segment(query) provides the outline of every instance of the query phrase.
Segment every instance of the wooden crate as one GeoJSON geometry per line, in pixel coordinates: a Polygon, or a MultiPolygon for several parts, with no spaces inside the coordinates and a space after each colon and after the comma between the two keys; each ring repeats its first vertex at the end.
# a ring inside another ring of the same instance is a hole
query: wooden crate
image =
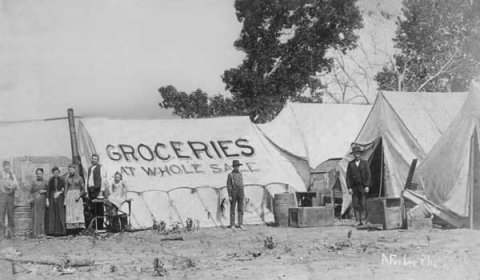
{"type": "Polygon", "coordinates": [[[322,194],[318,192],[296,192],[295,194],[297,201],[297,205],[300,207],[322,206],[323,198],[322,194]]]}
{"type": "Polygon", "coordinates": [[[410,230],[427,230],[432,229],[432,218],[407,218],[407,228],[410,230]]]}
{"type": "Polygon", "coordinates": [[[299,207],[289,208],[289,227],[300,227],[298,228],[307,227],[311,227],[330,226],[334,224],[334,208],[331,206],[322,206],[318,207],[299,207]]]}
{"type": "Polygon", "coordinates": [[[382,224],[385,230],[394,229],[398,229],[402,227],[402,207],[400,198],[371,198],[367,200],[367,222],[373,224],[382,224]]]}

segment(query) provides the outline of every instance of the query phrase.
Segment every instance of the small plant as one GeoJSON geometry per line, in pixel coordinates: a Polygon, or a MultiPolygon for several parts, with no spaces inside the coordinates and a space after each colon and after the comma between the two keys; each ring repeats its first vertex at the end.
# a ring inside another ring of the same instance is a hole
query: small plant
{"type": "Polygon", "coordinates": [[[160,261],[159,258],[155,258],[153,262],[154,274],[153,276],[158,276],[162,277],[166,275],[167,273],[167,271],[164,266],[163,262],[160,261]]]}
{"type": "Polygon", "coordinates": [[[161,222],[154,221],[153,227],[152,228],[157,231],[161,232],[165,232],[166,230],[166,223],[163,221],[159,221],[161,222]]]}
{"type": "Polygon", "coordinates": [[[114,273],[118,271],[117,267],[114,265],[108,265],[107,268],[107,272],[112,273],[114,273]]]}
{"type": "Polygon", "coordinates": [[[268,249],[274,249],[277,245],[278,244],[273,241],[273,236],[267,236],[264,241],[264,247],[268,249]]]}
{"type": "Polygon", "coordinates": [[[186,268],[190,268],[195,267],[195,262],[191,259],[189,258],[185,258],[185,264],[186,268]]]}
{"type": "Polygon", "coordinates": [[[193,231],[194,228],[192,227],[194,226],[192,218],[187,218],[186,223],[186,230],[189,231],[193,231]]]}
{"type": "Polygon", "coordinates": [[[173,233],[180,233],[180,223],[178,222],[174,222],[171,227],[170,231],[168,232],[173,233]]]}

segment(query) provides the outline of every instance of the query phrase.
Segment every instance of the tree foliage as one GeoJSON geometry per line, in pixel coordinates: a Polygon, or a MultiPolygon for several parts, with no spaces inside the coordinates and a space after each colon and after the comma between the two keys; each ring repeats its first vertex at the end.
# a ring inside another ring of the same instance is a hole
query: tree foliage
{"type": "Polygon", "coordinates": [[[380,89],[387,90],[410,91],[463,91],[467,89],[471,80],[480,73],[480,1],[456,0],[403,0],[403,17],[398,19],[396,35],[394,39],[395,45],[401,52],[394,56],[391,63],[383,68],[375,77],[380,89]]]}
{"type": "Polygon", "coordinates": [[[168,109],[169,108],[173,108],[173,113],[183,118],[202,118],[223,115],[236,115],[241,114],[238,110],[232,99],[222,95],[208,96],[208,94],[199,89],[189,94],[184,92],[180,92],[173,86],[169,85],[160,88],[159,91],[163,100],[159,105],[160,107],[168,109]]]}
{"type": "Polygon", "coordinates": [[[226,70],[222,77],[228,91],[232,94],[231,98],[216,96],[210,98],[195,92],[191,94],[178,93],[178,96],[161,92],[164,108],[172,108],[186,117],[201,117],[209,113],[221,115],[226,114],[239,114],[252,116],[255,122],[264,122],[270,120],[278,113],[287,101],[321,102],[321,91],[323,87],[317,75],[330,71],[333,61],[326,57],[327,50],[331,48],[344,52],[355,47],[357,38],[354,31],[362,26],[362,17],[355,0],[235,0],[236,17],[243,25],[239,39],[234,42],[234,46],[246,54],[244,61],[238,67],[226,70]],[[205,106],[196,111],[194,106],[179,104],[184,101],[205,106]]]}

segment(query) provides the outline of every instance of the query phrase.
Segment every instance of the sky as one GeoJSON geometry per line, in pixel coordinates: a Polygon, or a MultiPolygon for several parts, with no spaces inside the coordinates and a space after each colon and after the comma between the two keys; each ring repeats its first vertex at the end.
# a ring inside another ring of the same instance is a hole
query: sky
{"type": "Polygon", "coordinates": [[[222,71],[240,65],[244,54],[233,47],[233,42],[238,38],[241,27],[235,16],[234,0],[57,0],[0,0],[0,121],[35,119],[65,116],[67,108],[74,108],[76,115],[87,117],[141,118],[172,118],[171,113],[159,108],[160,96],[157,88],[170,84],[181,90],[189,92],[200,88],[211,94],[224,93],[224,85],[221,80],[222,71]]]}

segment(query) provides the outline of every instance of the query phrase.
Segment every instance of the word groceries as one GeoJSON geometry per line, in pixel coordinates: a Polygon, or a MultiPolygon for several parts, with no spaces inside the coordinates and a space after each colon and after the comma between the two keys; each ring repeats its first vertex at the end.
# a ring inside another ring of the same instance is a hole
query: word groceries
{"type": "MultiPolygon", "coordinates": [[[[136,145],[122,144],[110,144],[106,146],[106,153],[109,159],[125,165],[121,167],[121,172],[127,175],[134,176],[140,171],[146,175],[153,176],[166,176],[188,174],[217,173],[229,172],[233,168],[227,163],[233,158],[253,158],[255,155],[255,150],[248,140],[243,138],[239,138],[235,140],[218,140],[205,142],[199,141],[171,141],[164,143],[159,142],[152,145],[141,143],[136,145]]],[[[256,172],[260,171],[253,160],[245,160],[243,168],[245,172],[256,172]]]]}

